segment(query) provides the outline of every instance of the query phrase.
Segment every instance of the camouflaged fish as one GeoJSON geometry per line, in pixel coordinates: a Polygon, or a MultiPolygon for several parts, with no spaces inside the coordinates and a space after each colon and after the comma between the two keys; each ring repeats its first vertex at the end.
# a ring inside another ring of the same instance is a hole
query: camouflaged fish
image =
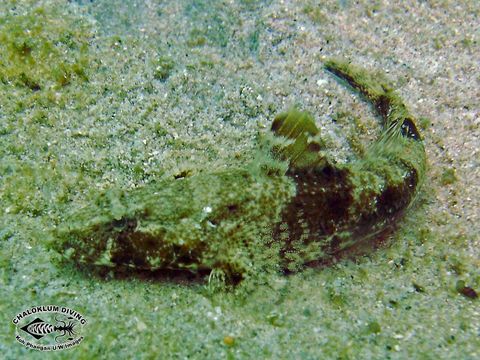
{"type": "Polygon", "coordinates": [[[167,269],[222,272],[232,279],[241,279],[253,273],[270,269],[277,271],[297,271],[307,264],[327,259],[359,242],[371,239],[390,228],[414,200],[425,174],[426,158],[423,144],[413,118],[402,101],[389,86],[379,82],[367,72],[345,62],[332,60],[325,63],[326,69],[350,85],[371,102],[382,119],[384,130],[379,138],[360,159],[344,164],[336,164],[323,154],[320,134],[310,114],[293,109],[274,118],[267,149],[261,149],[255,163],[243,169],[232,169],[150,184],[134,190],[111,189],[100,194],[92,204],[70,215],[63,226],[58,229],[56,247],[67,258],[82,264],[150,270],[167,269]]]}

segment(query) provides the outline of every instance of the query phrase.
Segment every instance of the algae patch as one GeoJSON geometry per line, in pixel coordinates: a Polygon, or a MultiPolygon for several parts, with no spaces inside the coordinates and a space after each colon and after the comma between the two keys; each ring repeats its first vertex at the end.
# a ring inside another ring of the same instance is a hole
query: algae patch
{"type": "Polygon", "coordinates": [[[49,88],[61,88],[77,80],[88,80],[87,70],[89,66],[88,53],[88,40],[91,35],[86,24],[67,13],[62,12],[60,8],[37,5],[30,7],[28,11],[24,12],[14,6],[14,2],[8,1],[11,5],[9,10],[0,19],[0,82],[37,91],[49,88]]]}
{"type": "Polygon", "coordinates": [[[5,201],[5,213],[10,214],[22,213],[36,217],[42,215],[51,205],[54,209],[66,202],[71,184],[68,179],[72,174],[59,170],[67,167],[52,149],[60,138],[65,135],[62,126],[68,115],[59,111],[68,107],[73,110],[85,107],[85,100],[88,96],[83,85],[88,85],[94,61],[89,43],[93,35],[89,22],[78,15],[72,7],[60,2],[16,1],[1,1],[0,8],[0,95],[2,99],[2,120],[0,124],[1,147],[0,154],[2,161],[0,165],[0,200],[5,201]]]}

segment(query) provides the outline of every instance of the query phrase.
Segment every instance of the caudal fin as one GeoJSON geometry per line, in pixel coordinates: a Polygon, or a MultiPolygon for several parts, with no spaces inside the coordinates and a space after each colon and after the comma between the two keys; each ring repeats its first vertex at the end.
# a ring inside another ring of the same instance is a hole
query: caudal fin
{"type": "Polygon", "coordinates": [[[374,107],[383,120],[383,125],[386,130],[390,132],[392,131],[397,132],[406,137],[416,140],[422,140],[418,131],[413,118],[402,100],[384,80],[375,78],[372,74],[345,61],[330,59],[325,62],[325,68],[340,79],[345,81],[367,99],[374,107]]]}

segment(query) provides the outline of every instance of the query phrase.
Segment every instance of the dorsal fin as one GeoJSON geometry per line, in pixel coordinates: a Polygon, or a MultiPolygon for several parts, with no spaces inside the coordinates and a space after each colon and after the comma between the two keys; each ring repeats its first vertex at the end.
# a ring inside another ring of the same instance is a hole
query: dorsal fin
{"type": "Polygon", "coordinates": [[[324,159],[320,152],[322,146],[318,140],[312,138],[320,134],[311,114],[305,111],[299,111],[297,108],[293,107],[286,111],[276,116],[272,124],[271,130],[275,136],[281,137],[292,140],[281,145],[275,145],[272,152],[284,160],[288,160],[291,168],[299,168],[319,166],[324,163],[324,159]]]}

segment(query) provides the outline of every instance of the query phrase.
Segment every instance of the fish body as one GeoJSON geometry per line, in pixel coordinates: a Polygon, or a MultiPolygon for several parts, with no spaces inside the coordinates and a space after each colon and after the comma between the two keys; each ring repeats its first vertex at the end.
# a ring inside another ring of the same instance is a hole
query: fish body
{"type": "Polygon", "coordinates": [[[369,73],[345,62],[331,60],[325,63],[326,69],[349,84],[371,102],[382,118],[384,131],[361,159],[344,164],[335,164],[323,155],[319,132],[311,116],[307,113],[292,109],[276,117],[271,128],[271,143],[267,150],[260,150],[261,156],[257,163],[243,169],[231,169],[147,185],[141,188],[127,191],[111,189],[104,192],[90,205],[72,214],[58,230],[56,247],[68,258],[80,263],[112,267],[116,266],[150,270],[166,269],[203,270],[218,270],[234,278],[242,278],[249,274],[268,269],[295,271],[312,262],[328,258],[360,241],[373,238],[390,227],[413,202],[425,175],[426,159],[423,144],[413,118],[399,97],[385,84],[377,83],[369,73]]]}
{"type": "Polygon", "coordinates": [[[62,252],[79,263],[111,267],[119,266],[147,270],[167,269],[197,271],[217,269],[234,277],[242,276],[260,262],[258,256],[267,256],[268,250],[260,252],[265,246],[266,240],[271,237],[271,224],[280,220],[280,211],[293,195],[295,187],[287,177],[269,176],[246,169],[231,169],[220,172],[216,172],[156,183],[129,191],[110,189],[99,195],[95,201],[69,217],[67,224],[59,229],[58,235],[62,252]]]}

